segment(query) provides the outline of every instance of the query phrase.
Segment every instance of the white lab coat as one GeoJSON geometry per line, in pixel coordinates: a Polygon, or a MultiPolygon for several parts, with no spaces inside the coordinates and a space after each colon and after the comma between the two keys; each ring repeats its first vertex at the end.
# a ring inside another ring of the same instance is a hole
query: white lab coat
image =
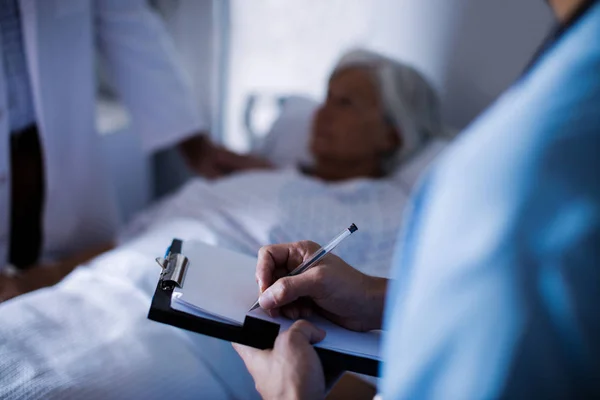
{"type": "MultiPolygon", "coordinates": [[[[174,48],[157,15],[147,8],[146,0],[20,0],[23,36],[37,122],[44,151],[45,177],[45,203],[43,213],[43,242],[42,257],[44,261],[61,258],[85,248],[111,239],[117,227],[117,214],[113,196],[99,152],[99,138],[95,130],[96,47],[102,56],[132,117],[134,131],[141,133],[144,149],[153,150],[171,145],[206,127],[192,100],[192,94],[174,55],[174,48]]],[[[10,230],[10,137],[4,72],[0,70],[0,269],[6,263],[10,230]]]]}

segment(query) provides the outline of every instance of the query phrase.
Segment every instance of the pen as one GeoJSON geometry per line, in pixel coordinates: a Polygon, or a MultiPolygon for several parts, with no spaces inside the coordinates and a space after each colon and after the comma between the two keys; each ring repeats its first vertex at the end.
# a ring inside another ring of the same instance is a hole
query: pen
{"type": "MultiPolygon", "coordinates": [[[[333,239],[326,245],[322,247],[314,253],[307,259],[287,275],[289,277],[298,275],[313,267],[315,265],[326,255],[332,251],[340,242],[353,233],[358,230],[357,226],[353,223],[349,228],[345,229],[333,239]]],[[[259,301],[257,300],[248,311],[249,312],[259,307],[259,301]]]]}

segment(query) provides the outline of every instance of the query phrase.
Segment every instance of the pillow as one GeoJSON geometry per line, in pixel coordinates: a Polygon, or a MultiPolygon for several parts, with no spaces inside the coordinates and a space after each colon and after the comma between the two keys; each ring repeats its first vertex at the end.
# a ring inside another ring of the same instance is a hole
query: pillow
{"type": "Polygon", "coordinates": [[[276,166],[281,168],[288,167],[294,167],[300,164],[310,164],[311,158],[308,146],[313,116],[319,105],[317,101],[308,97],[300,96],[289,96],[285,101],[281,109],[280,114],[273,124],[269,131],[253,150],[252,153],[268,160],[276,166]]]}

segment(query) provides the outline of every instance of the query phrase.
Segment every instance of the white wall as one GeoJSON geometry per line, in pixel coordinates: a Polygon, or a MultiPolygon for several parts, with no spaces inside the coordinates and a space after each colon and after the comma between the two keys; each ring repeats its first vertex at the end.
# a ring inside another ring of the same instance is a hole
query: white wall
{"type": "Polygon", "coordinates": [[[461,129],[518,76],[551,24],[550,14],[542,0],[279,0],[231,0],[229,74],[226,99],[225,130],[227,141],[237,149],[247,149],[250,144],[243,128],[242,113],[246,94],[256,91],[265,95],[303,93],[319,97],[323,95],[328,72],[342,50],[356,46],[370,47],[409,62],[420,68],[440,91],[446,122],[461,129]]]}
{"type": "Polygon", "coordinates": [[[445,120],[454,127],[462,128],[480,112],[520,75],[553,23],[553,19],[545,2],[541,0],[386,0],[372,3],[379,17],[380,28],[373,40],[374,45],[416,66],[425,72],[437,87],[442,98],[445,120]],[[394,36],[386,35],[393,30],[394,36]]]}
{"type": "Polygon", "coordinates": [[[267,94],[303,93],[318,97],[322,96],[327,72],[339,55],[340,50],[367,40],[371,29],[372,19],[368,11],[371,0],[251,0],[230,0],[230,31],[229,76],[227,83],[225,132],[227,143],[240,150],[247,149],[249,145],[243,126],[242,113],[246,94],[252,92],[267,94]]]}

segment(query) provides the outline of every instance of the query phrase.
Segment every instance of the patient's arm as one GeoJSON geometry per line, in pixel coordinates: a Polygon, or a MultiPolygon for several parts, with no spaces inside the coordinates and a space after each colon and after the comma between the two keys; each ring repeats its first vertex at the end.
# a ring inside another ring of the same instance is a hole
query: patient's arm
{"type": "Polygon", "coordinates": [[[179,144],[179,148],[184,157],[189,168],[196,173],[210,179],[218,178],[236,172],[257,169],[269,169],[274,167],[269,162],[258,157],[237,154],[213,143],[206,135],[198,135],[186,140],[179,144]]]}
{"type": "Polygon", "coordinates": [[[178,146],[178,147],[188,167],[195,173],[210,179],[214,179],[224,175],[224,172],[219,169],[215,162],[216,156],[217,148],[207,136],[206,134],[199,134],[183,141],[178,146]]]}
{"type": "Polygon", "coordinates": [[[252,170],[263,169],[274,169],[275,167],[268,161],[259,157],[248,155],[243,155],[222,149],[217,155],[216,162],[220,169],[229,173],[252,170]]]}
{"type": "Polygon", "coordinates": [[[109,250],[114,247],[114,243],[105,243],[105,244],[92,248],[86,250],[51,265],[38,265],[26,270],[21,274],[14,276],[6,276],[0,275],[0,303],[23,294],[45,287],[54,285],[59,282],[76,267],[109,250]]]}

